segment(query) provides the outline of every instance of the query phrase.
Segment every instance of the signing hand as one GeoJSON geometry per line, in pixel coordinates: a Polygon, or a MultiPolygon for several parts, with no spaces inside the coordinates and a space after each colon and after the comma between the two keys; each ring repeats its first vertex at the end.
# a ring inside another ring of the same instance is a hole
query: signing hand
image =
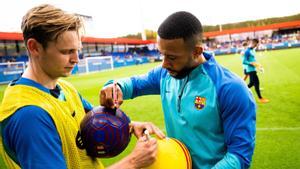
{"type": "Polygon", "coordinates": [[[148,138],[144,135],[143,137],[139,138],[137,142],[135,147],[131,153],[120,161],[114,164],[107,168],[108,169],[121,169],[119,168],[126,169],[140,169],[146,167],[150,165],[155,161],[157,153],[157,143],[156,139],[152,138],[148,138]]]}

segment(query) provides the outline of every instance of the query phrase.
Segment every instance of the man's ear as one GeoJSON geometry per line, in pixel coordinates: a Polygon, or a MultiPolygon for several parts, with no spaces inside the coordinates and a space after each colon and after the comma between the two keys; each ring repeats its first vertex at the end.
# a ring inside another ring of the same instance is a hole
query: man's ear
{"type": "Polygon", "coordinates": [[[194,49],[193,54],[194,58],[198,58],[198,56],[200,56],[203,52],[203,47],[200,45],[196,45],[194,49]]]}
{"type": "Polygon", "coordinates": [[[32,38],[29,38],[27,41],[27,48],[30,55],[31,56],[38,56],[41,51],[43,48],[41,44],[36,40],[32,38]]]}

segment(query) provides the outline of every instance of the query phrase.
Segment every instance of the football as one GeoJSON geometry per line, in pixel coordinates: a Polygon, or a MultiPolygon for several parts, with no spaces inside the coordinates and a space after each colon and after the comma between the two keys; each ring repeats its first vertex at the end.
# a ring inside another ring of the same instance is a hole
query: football
{"type": "Polygon", "coordinates": [[[178,140],[173,138],[167,138],[161,140],[159,139],[157,140],[158,146],[156,161],[151,165],[145,168],[146,169],[192,169],[192,160],[190,154],[188,150],[184,144],[178,140]]]}
{"type": "Polygon", "coordinates": [[[80,130],[78,133],[76,140],[77,146],[82,149],[85,148],[88,155],[92,157],[107,158],[113,157],[121,153],[127,146],[130,141],[131,136],[129,126],[130,120],[128,116],[120,109],[111,109],[100,106],[98,106],[89,111],[85,116],[81,122],[80,126],[80,130]]]}

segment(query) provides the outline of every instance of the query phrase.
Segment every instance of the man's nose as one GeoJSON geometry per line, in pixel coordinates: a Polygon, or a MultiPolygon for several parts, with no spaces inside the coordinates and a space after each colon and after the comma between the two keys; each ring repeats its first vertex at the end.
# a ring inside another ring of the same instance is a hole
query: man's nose
{"type": "Polygon", "coordinates": [[[73,52],[75,53],[71,54],[71,58],[70,58],[72,63],[77,64],[79,61],[79,56],[78,52],[73,52]]]}
{"type": "Polygon", "coordinates": [[[167,61],[168,60],[164,58],[162,63],[162,67],[165,68],[169,68],[170,67],[170,63],[167,61]]]}

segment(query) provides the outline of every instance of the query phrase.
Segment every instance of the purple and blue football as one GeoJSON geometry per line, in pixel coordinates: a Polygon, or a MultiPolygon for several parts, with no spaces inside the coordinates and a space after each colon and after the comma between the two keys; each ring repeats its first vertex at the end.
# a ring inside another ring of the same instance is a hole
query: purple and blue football
{"type": "Polygon", "coordinates": [[[87,152],[87,155],[94,157],[104,158],[108,158],[113,157],[121,153],[127,146],[130,141],[131,136],[129,127],[130,119],[126,115],[121,109],[112,109],[106,108],[102,106],[99,106],[94,108],[86,114],[82,121],[80,125],[80,131],[79,133],[80,137],[77,137],[77,145],[82,148],[85,148],[87,152]]]}

